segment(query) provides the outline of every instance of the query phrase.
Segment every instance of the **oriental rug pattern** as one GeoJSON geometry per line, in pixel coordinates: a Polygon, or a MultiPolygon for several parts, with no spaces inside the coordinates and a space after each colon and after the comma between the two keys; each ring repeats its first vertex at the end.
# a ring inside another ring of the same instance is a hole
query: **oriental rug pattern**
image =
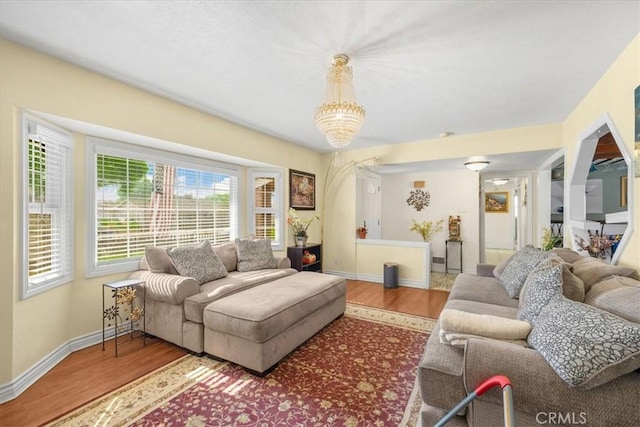
{"type": "Polygon", "coordinates": [[[214,361],[206,357],[186,356],[50,424],[54,426],[219,426],[400,426],[415,426],[421,400],[415,382],[416,370],[427,338],[436,321],[430,319],[348,304],[345,316],[333,322],[283,360],[276,369],[264,378],[255,377],[234,364],[214,361]]]}

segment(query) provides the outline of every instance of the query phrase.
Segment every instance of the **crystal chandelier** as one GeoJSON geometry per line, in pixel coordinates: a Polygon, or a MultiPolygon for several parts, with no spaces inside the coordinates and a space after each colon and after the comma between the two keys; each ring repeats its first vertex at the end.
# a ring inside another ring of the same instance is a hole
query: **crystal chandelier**
{"type": "Polygon", "coordinates": [[[343,54],[334,55],[333,64],[329,69],[327,75],[327,87],[325,101],[316,111],[315,120],[317,127],[326,138],[329,144],[336,148],[344,148],[350,143],[355,135],[362,127],[365,117],[365,109],[356,103],[352,83],[352,69],[347,65],[349,57],[343,54]]]}

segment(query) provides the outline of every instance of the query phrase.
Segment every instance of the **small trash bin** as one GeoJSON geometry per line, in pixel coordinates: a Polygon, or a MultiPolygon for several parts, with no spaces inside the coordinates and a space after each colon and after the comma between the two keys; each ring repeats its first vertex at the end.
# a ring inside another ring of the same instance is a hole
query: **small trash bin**
{"type": "Polygon", "coordinates": [[[384,284],[384,288],[390,289],[398,287],[398,264],[391,262],[385,262],[384,265],[384,276],[383,280],[384,284]]]}

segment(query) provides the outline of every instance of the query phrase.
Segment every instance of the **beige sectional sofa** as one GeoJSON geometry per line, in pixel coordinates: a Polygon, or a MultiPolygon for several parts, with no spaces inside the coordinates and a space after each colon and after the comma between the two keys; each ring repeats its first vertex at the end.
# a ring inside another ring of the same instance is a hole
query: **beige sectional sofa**
{"type": "MultiPolygon", "coordinates": [[[[501,280],[512,259],[499,266],[479,265],[477,275],[461,274],[457,276],[445,307],[447,314],[465,315],[471,313],[504,319],[506,324],[522,316],[526,298],[536,298],[530,333],[525,337],[528,347],[504,340],[471,335],[456,346],[446,344],[448,335],[442,332],[442,315],[427,343],[418,370],[418,378],[423,402],[420,417],[421,426],[432,426],[479,384],[493,375],[506,375],[512,382],[516,424],[520,426],[537,426],[545,424],[570,424],[596,426],[637,426],[640,422],[640,370],[640,282],[635,269],[606,265],[597,259],[585,258],[567,248],[551,251],[563,259],[540,262],[534,269],[535,273],[522,273],[526,278],[518,299],[511,297],[506,286],[501,280]],[[606,347],[623,354],[618,360],[601,362],[589,353],[601,350],[595,347],[606,347]],[[562,277],[560,285],[534,284],[535,277],[550,277],[554,274],[562,277]],[[545,293],[553,285],[557,291],[545,293]],[[605,345],[597,344],[598,340],[605,340],[605,345]]],[[[491,390],[475,400],[446,425],[453,426],[503,426],[503,404],[500,390],[491,390]]]]}
{"type": "Polygon", "coordinates": [[[321,273],[301,272],[291,268],[290,259],[274,257],[268,240],[245,238],[214,246],[205,240],[196,245],[175,248],[147,247],[138,268],[130,277],[144,281],[145,291],[145,332],[178,345],[199,355],[204,353],[239,364],[257,374],[265,374],[285,356],[343,313],[346,307],[346,281],[342,278],[321,273]]]}

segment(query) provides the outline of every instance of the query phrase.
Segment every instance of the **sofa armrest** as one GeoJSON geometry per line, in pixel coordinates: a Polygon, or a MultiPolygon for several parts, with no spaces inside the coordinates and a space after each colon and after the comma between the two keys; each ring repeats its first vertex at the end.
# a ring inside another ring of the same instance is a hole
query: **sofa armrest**
{"type": "Polygon", "coordinates": [[[196,280],[190,277],[161,273],[153,273],[144,270],[140,270],[131,274],[129,277],[145,281],[145,292],[146,298],[155,300],[175,305],[182,305],[185,299],[200,292],[200,287],[196,280]]]}
{"type": "MultiPolygon", "coordinates": [[[[474,338],[469,338],[465,349],[464,370],[465,389],[469,392],[475,389],[481,382],[494,375],[506,375],[513,384],[514,408],[516,412],[521,411],[533,415],[543,412],[548,413],[554,411],[587,413],[590,425],[622,425],[612,420],[624,418],[635,411],[634,406],[637,402],[629,402],[630,395],[640,397],[640,393],[637,385],[640,378],[640,373],[633,372],[590,390],[580,390],[569,386],[557,375],[543,357],[536,350],[494,340],[474,338]],[[618,413],[607,421],[603,417],[609,412],[612,405],[616,405],[618,413]]],[[[502,394],[498,388],[494,388],[477,399],[502,406],[502,394]]]]}
{"type": "Polygon", "coordinates": [[[291,268],[291,262],[290,258],[286,257],[276,257],[276,268],[279,269],[284,269],[291,268]]]}
{"type": "Polygon", "coordinates": [[[493,275],[493,271],[496,266],[492,264],[479,263],[478,265],[477,263],[477,274],[478,276],[487,277],[494,277],[493,275]]]}

